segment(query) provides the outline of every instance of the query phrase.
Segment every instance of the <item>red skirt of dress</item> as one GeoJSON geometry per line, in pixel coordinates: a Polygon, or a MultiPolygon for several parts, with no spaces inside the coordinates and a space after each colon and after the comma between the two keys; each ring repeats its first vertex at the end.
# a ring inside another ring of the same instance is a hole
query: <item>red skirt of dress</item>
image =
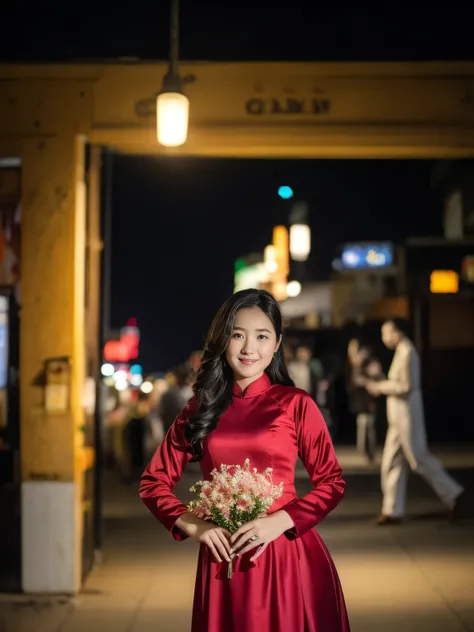
{"type": "Polygon", "coordinates": [[[253,564],[249,561],[250,553],[234,560],[234,571],[232,579],[227,579],[227,563],[219,564],[213,562],[207,548],[202,546],[200,550],[193,610],[192,632],[350,632],[344,597],[336,569],[327,548],[318,533],[313,528],[298,539],[290,540],[283,536],[271,543],[260,557],[253,564]]]}

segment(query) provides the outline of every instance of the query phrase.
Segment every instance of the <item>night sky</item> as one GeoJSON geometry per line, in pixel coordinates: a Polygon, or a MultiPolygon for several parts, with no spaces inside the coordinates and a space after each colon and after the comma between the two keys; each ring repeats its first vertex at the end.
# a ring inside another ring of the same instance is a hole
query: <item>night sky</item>
{"type": "MultiPolygon", "coordinates": [[[[184,359],[190,350],[200,346],[215,309],[232,290],[234,258],[249,252],[262,250],[270,240],[272,224],[286,218],[275,193],[280,184],[290,184],[310,202],[313,239],[312,276],[316,279],[326,278],[338,244],[349,239],[390,239],[398,241],[413,235],[441,234],[440,202],[429,187],[430,162],[363,161],[246,161],[133,157],[115,156],[113,202],[113,266],[112,324],[120,327],[129,316],[136,316],[142,331],[142,362],[147,370],[165,369],[184,359]]],[[[276,7],[263,0],[230,4],[214,1],[181,0],[181,58],[193,60],[249,61],[254,60],[322,61],[474,59],[472,28],[474,11],[467,2],[452,2],[425,9],[380,1],[370,10],[335,2],[323,3],[295,0],[276,7]]],[[[63,61],[127,57],[166,59],[168,52],[168,1],[128,4],[123,10],[118,3],[82,2],[78,5],[16,0],[0,6],[0,61],[63,61]]]]}
{"type": "Polygon", "coordinates": [[[433,163],[421,161],[277,161],[127,157],[122,156],[115,159],[113,198],[114,215],[112,299],[113,325],[120,326],[130,316],[136,316],[144,337],[141,360],[145,367],[162,369],[184,360],[190,350],[201,347],[213,314],[222,302],[233,290],[233,266],[235,258],[251,252],[260,252],[270,242],[273,224],[287,220],[288,207],[278,199],[277,188],[288,183],[310,203],[312,238],[311,274],[314,280],[326,280],[339,244],[352,239],[389,239],[399,242],[408,236],[423,235],[441,235],[441,206],[428,184],[433,163]]]}
{"type": "MultiPolygon", "coordinates": [[[[312,0],[297,0],[273,4],[263,0],[247,0],[228,4],[220,0],[181,0],[181,54],[183,59],[198,60],[317,60],[392,60],[469,59],[473,54],[472,20],[473,11],[471,2],[438,2],[436,7],[417,7],[415,3],[378,2],[361,5],[348,2],[316,2],[312,0]]],[[[168,53],[169,13],[169,0],[144,0],[139,3],[123,3],[85,0],[73,5],[68,2],[21,0],[11,0],[0,3],[0,58],[4,60],[44,60],[61,61],[69,59],[114,58],[125,56],[135,56],[145,59],[165,59],[168,53]]]]}

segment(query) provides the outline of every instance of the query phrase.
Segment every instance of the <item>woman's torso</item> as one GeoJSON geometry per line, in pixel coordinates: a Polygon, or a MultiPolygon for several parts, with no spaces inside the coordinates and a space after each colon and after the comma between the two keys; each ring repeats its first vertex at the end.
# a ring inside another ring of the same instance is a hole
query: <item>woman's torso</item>
{"type": "Polygon", "coordinates": [[[243,464],[248,457],[252,468],[262,471],[268,467],[273,468],[273,482],[277,485],[282,481],[284,485],[284,494],[273,505],[271,511],[276,511],[295,498],[294,473],[298,455],[297,433],[294,421],[286,411],[290,400],[301,391],[297,388],[272,385],[264,392],[247,392],[242,396],[234,396],[229,407],[220,419],[217,428],[208,435],[204,443],[204,455],[200,463],[204,478],[208,479],[213,468],[219,469],[221,464],[232,465],[243,464]]]}

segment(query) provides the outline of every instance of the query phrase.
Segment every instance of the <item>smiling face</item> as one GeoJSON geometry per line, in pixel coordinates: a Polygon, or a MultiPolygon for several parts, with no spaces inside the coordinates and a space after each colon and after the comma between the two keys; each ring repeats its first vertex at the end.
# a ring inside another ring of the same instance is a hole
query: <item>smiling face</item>
{"type": "Polygon", "coordinates": [[[257,307],[239,309],[236,315],[232,332],[225,354],[227,362],[234,374],[234,378],[244,390],[251,383],[263,375],[265,370],[273,360],[273,355],[277,350],[281,341],[278,337],[271,321],[262,310],[257,307]]]}

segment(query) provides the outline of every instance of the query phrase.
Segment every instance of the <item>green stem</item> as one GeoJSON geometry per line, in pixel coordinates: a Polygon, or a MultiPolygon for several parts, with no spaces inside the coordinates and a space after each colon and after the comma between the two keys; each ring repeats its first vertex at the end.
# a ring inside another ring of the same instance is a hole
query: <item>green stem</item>
{"type": "Polygon", "coordinates": [[[233,563],[231,560],[229,563],[228,561],[228,565],[227,578],[230,579],[231,579],[233,574],[233,563]]]}

